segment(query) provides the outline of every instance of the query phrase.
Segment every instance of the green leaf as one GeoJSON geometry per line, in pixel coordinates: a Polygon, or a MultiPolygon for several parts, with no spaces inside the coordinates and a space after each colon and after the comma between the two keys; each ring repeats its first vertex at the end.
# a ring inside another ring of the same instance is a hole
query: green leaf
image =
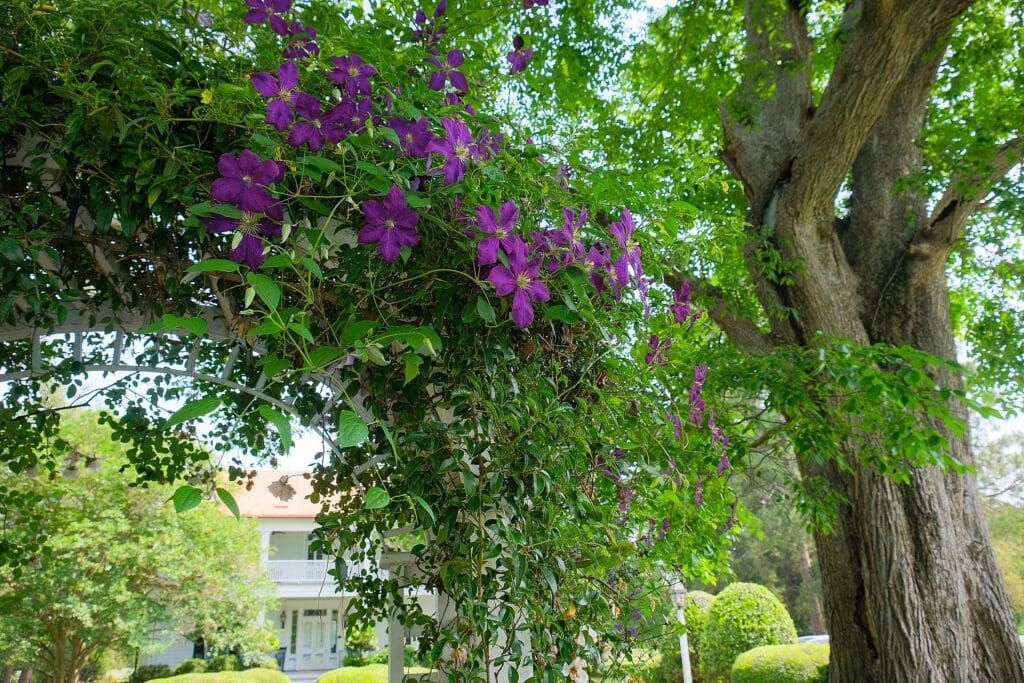
{"type": "Polygon", "coordinates": [[[338,421],[338,437],[339,441],[338,446],[341,448],[350,448],[358,446],[365,442],[369,435],[368,427],[364,421],[352,411],[343,411],[339,414],[338,421]]]}
{"type": "Polygon", "coordinates": [[[309,342],[314,343],[315,341],[309,329],[303,324],[296,322],[292,322],[288,324],[288,328],[309,342]]]}
{"type": "Polygon", "coordinates": [[[230,491],[219,487],[215,489],[218,497],[233,515],[236,519],[240,519],[240,511],[237,503],[230,491]]]}
{"type": "Polygon", "coordinates": [[[187,403],[169,417],[164,423],[162,428],[167,429],[173,426],[209,413],[216,409],[220,404],[220,398],[213,396],[206,396],[187,403]]]}
{"type": "Polygon", "coordinates": [[[270,310],[276,310],[280,302],[281,296],[281,291],[276,282],[268,276],[257,273],[249,272],[246,276],[247,283],[252,286],[258,296],[270,310]]]}
{"type": "Polygon", "coordinates": [[[201,503],[202,497],[202,491],[198,488],[186,485],[178,488],[171,497],[171,500],[177,513],[181,513],[197,507],[201,503]]]}
{"type": "Polygon", "coordinates": [[[309,365],[314,369],[324,368],[347,353],[347,350],[337,347],[319,347],[310,352],[308,356],[309,365]]]}
{"type": "Polygon", "coordinates": [[[208,259],[194,264],[185,270],[190,273],[219,272],[238,272],[239,266],[236,262],[226,259],[208,259]]]}
{"type": "Polygon", "coordinates": [[[140,329],[139,332],[147,334],[162,331],[184,329],[197,336],[202,336],[206,332],[208,325],[207,320],[197,317],[179,316],[171,314],[165,314],[157,321],[140,329]]]}
{"type": "Polygon", "coordinates": [[[542,571],[547,582],[549,587],[553,594],[557,594],[557,582],[554,575],[552,571],[547,565],[541,567],[542,571]]]}
{"type": "Polygon", "coordinates": [[[307,156],[303,161],[307,164],[315,167],[323,171],[343,171],[345,167],[335,161],[327,158],[316,156],[307,156]]]}
{"type": "Polygon", "coordinates": [[[565,305],[560,304],[545,308],[544,315],[544,320],[556,320],[571,324],[579,321],[580,317],[576,312],[572,311],[565,305]]]}
{"type": "Polygon", "coordinates": [[[11,262],[21,262],[24,258],[24,253],[19,243],[10,237],[5,237],[0,242],[0,254],[7,260],[11,262]]]}
{"type": "Polygon", "coordinates": [[[379,487],[371,487],[366,493],[364,508],[369,510],[387,507],[390,503],[391,499],[387,491],[379,487]]]}
{"type": "Polygon", "coordinates": [[[290,421],[287,416],[272,408],[268,405],[264,404],[259,407],[259,414],[276,427],[281,441],[282,447],[285,451],[290,450],[292,443],[292,433],[290,421]]]}
{"type": "Polygon", "coordinates": [[[479,315],[485,322],[494,323],[496,319],[496,314],[492,306],[485,296],[479,296],[476,301],[476,310],[479,315]]]}
{"type": "Polygon", "coordinates": [[[355,166],[359,169],[379,177],[384,177],[388,174],[385,169],[375,164],[364,161],[358,161],[355,166]]]}
{"type": "Polygon", "coordinates": [[[418,376],[420,371],[420,367],[423,361],[422,357],[414,353],[407,353],[403,355],[404,365],[404,376],[405,378],[403,386],[407,384],[418,376]]]}
{"type": "Polygon", "coordinates": [[[431,518],[432,522],[436,523],[436,516],[428,502],[424,499],[417,495],[412,496],[412,498],[417,504],[419,504],[428,515],[431,518]]]}
{"type": "Polygon", "coordinates": [[[408,205],[413,208],[426,208],[431,206],[432,204],[430,199],[417,193],[406,193],[406,197],[408,205]]]}

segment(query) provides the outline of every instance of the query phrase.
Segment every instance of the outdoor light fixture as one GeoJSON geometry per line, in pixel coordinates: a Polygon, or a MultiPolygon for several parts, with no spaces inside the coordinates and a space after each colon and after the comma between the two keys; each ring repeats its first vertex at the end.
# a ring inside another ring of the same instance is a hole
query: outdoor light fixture
{"type": "MultiPolygon", "coordinates": [[[[686,590],[683,582],[676,580],[670,587],[670,595],[673,603],[677,610],[678,617],[681,624],[685,627],[685,618],[686,590]]],[[[692,683],[692,677],[688,643],[688,634],[684,632],[680,637],[681,663],[684,683],[692,683]]]]}
{"type": "Polygon", "coordinates": [[[285,628],[287,617],[286,611],[282,610],[280,614],[280,628],[283,629],[285,628]]]}

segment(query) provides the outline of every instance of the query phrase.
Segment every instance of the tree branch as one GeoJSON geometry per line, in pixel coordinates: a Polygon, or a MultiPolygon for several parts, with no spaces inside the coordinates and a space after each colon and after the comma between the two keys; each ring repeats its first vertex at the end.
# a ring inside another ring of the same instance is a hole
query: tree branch
{"type": "Polygon", "coordinates": [[[914,64],[927,49],[947,34],[956,16],[970,4],[967,0],[917,0],[896,3],[891,0],[867,0],[849,3],[843,25],[851,25],[849,38],[838,59],[816,112],[808,125],[794,155],[786,205],[813,212],[808,218],[832,214],[834,198],[861,148],[889,106],[894,95],[914,64]]]}
{"type": "Polygon", "coordinates": [[[693,278],[677,273],[671,273],[665,276],[665,282],[674,289],[679,289],[685,281],[690,284],[692,293],[703,303],[709,316],[737,347],[752,353],[765,354],[772,352],[775,345],[770,337],[765,333],[752,321],[747,318],[736,315],[735,308],[726,298],[722,290],[698,278],[693,278]]]}
{"type": "Polygon", "coordinates": [[[1016,137],[999,146],[991,156],[982,163],[974,163],[971,171],[959,174],[954,177],[940,199],[932,209],[925,232],[915,241],[915,248],[922,249],[929,243],[941,245],[948,250],[960,236],[969,218],[981,207],[982,201],[991,188],[1024,160],[1024,138],[1016,137]]]}

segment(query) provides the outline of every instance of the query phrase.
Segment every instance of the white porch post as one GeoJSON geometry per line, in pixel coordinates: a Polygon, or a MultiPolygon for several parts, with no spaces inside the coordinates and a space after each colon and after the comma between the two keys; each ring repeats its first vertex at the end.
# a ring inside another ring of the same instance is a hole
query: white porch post
{"type": "Polygon", "coordinates": [[[261,563],[266,567],[269,560],[270,553],[271,537],[273,531],[270,530],[260,529],[261,539],[261,563]]]}
{"type": "MultiPolygon", "coordinates": [[[[388,665],[388,683],[401,683],[404,676],[404,629],[398,619],[397,605],[392,604],[388,626],[388,646],[389,650],[388,665]]],[[[391,578],[398,578],[399,571],[393,569],[389,571],[391,578]]]]}

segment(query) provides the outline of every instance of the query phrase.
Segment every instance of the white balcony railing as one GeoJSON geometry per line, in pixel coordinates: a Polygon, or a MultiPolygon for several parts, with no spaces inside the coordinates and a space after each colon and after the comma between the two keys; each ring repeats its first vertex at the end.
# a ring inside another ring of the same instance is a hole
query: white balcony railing
{"type": "Polygon", "coordinates": [[[326,574],[332,563],[328,560],[269,560],[267,565],[270,578],[277,583],[319,584],[324,583],[333,585],[334,579],[326,574]]]}

